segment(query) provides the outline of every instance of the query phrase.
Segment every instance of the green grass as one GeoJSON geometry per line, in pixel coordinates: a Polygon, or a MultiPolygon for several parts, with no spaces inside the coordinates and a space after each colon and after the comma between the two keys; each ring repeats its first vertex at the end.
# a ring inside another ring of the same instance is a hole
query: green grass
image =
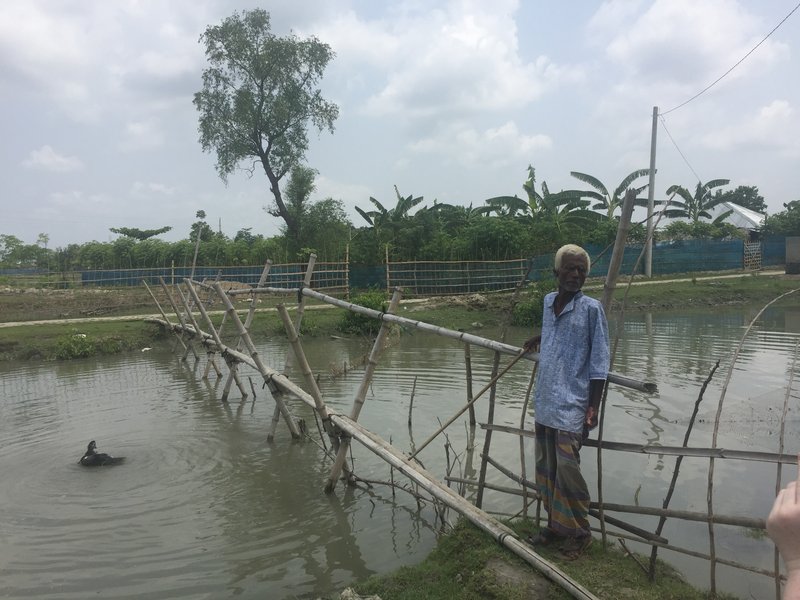
{"type": "MultiPolygon", "coordinates": [[[[90,336],[93,353],[112,353],[138,349],[151,345],[161,334],[157,326],[140,321],[104,321],[75,324],[58,324],[60,318],[156,314],[157,310],[145,289],[85,290],[81,293],[30,295],[17,293],[0,294],[0,321],[45,319],[54,321],[48,324],[0,328],[0,360],[17,359],[55,359],[60,345],[62,357],[86,355],[81,342],[64,339],[78,332],[90,336]]],[[[700,275],[693,280],[686,274],[688,281],[631,286],[626,310],[668,310],[672,308],[701,307],[746,304],[762,306],[786,291],[800,288],[800,278],[784,276],[743,276],[734,278],[705,280],[700,275]]],[[[484,326],[496,326],[508,322],[512,296],[508,293],[488,293],[429,300],[423,303],[403,302],[398,313],[402,316],[455,330],[476,331],[478,322],[484,326]]],[[[345,310],[309,301],[303,320],[302,335],[309,337],[335,334],[343,336],[342,327],[346,314],[345,310]]],[[[259,305],[251,331],[255,337],[286,335],[276,312],[263,310],[283,301],[293,314],[293,296],[265,298],[259,305]]],[[[541,292],[547,292],[547,284],[525,289],[519,297],[514,321],[531,328],[537,325],[525,318],[528,310],[539,304],[541,292]]],[[[587,294],[599,298],[603,289],[590,280],[586,288],[587,294]]],[[[613,311],[618,308],[625,291],[622,282],[615,291],[613,311]]],[[[782,303],[798,302],[799,293],[784,299],[782,303]]],[[[235,337],[235,330],[229,322],[225,330],[231,338],[235,337]]],[[[215,313],[212,320],[218,324],[222,318],[221,313],[215,313]]],[[[237,308],[245,311],[247,304],[238,301],[237,308]]],[[[161,305],[167,310],[167,301],[161,297],[161,305]]],[[[212,309],[221,308],[218,302],[212,309]]],[[[170,319],[176,321],[170,310],[170,319]]]]}
{"type": "MultiPolygon", "coordinates": [[[[441,537],[436,547],[426,559],[417,565],[402,568],[386,576],[376,576],[352,586],[360,595],[377,594],[384,600],[449,599],[482,600],[520,600],[531,597],[529,584],[534,585],[536,570],[469,522],[461,519],[450,533],[441,537]],[[496,570],[486,567],[499,562],[507,564],[515,575],[513,579],[496,575],[496,570]]],[[[692,587],[673,569],[661,561],[657,563],[655,582],[651,583],[645,573],[635,561],[618,547],[603,548],[600,539],[596,538],[584,556],[573,562],[563,560],[556,549],[541,549],[539,554],[600,598],[612,600],[701,600],[709,597],[707,592],[692,587]]],[[[530,521],[522,520],[509,524],[523,539],[535,529],[530,521]]],[[[570,595],[556,585],[550,584],[544,598],[554,600],[569,599],[570,595]]],[[[717,594],[718,600],[731,599],[735,596],[717,594]]],[[[639,556],[639,561],[646,565],[649,559],[639,556]]]]}

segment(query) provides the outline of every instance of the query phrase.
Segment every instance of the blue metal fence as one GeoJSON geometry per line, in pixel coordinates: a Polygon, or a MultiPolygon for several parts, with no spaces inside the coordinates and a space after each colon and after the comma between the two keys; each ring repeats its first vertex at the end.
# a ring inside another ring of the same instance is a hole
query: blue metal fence
{"type": "MultiPolygon", "coordinates": [[[[735,270],[743,268],[744,243],[740,240],[685,240],[657,243],[653,249],[652,274],[663,274],[735,270]]],[[[311,286],[320,289],[353,289],[386,288],[386,265],[360,266],[348,266],[342,263],[316,263],[311,286]]],[[[144,280],[156,285],[160,276],[168,283],[177,283],[190,276],[191,267],[166,267],[150,269],[125,269],[84,271],[75,274],[77,278],[63,281],[63,285],[131,286],[138,285],[144,280]]],[[[221,279],[251,285],[257,284],[263,266],[237,266],[233,267],[196,267],[194,274],[195,279],[221,279]]],[[[295,288],[302,282],[307,267],[304,263],[272,265],[268,284],[273,287],[295,288]]],[[[768,236],[761,241],[763,266],[777,266],[785,263],[785,236],[768,236]]],[[[593,260],[591,276],[598,277],[606,276],[611,257],[610,249],[591,245],[586,248],[593,260]]],[[[38,276],[42,285],[58,285],[56,274],[39,269],[2,269],[0,275],[12,278],[38,276]],[[52,282],[45,282],[49,274],[54,278],[52,282]]],[[[552,277],[553,254],[531,257],[530,280],[547,280],[552,277]]],[[[642,245],[632,245],[625,248],[621,271],[625,275],[633,274],[635,265],[642,251],[642,245]]],[[[644,261],[640,261],[635,274],[643,274],[644,261]]],[[[486,263],[485,274],[492,273],[492,263],[486,263]]],[[[493,289],[491,284],[484,283],[482,289],[493,289]]],[[[469,262],[471,269],[475,270],[476,262],[469,262]]]]}

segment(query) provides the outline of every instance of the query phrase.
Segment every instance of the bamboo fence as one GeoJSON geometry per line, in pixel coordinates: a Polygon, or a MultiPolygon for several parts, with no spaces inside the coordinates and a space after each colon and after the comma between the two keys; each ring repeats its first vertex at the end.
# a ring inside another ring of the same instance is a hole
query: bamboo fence
{"type": "MultiPolygon", "coordinates": [[[[224,290],[217,282],[211,287],[227,310],[221,326],[215,328],[196,290],[207,286],[187,278],[182,284],[195,303],[191,306],[180,286],[174,287],[184,306],[181,311],[169,292],[168,296],[178,322],[173,324],[159,305],[162,319],[150,319],[173,333],[184,348],[183,359],[191,352],[199,359],[193,343],[199,342],[205,349],[210,364],[218,354],[224,358],[231,379],[236,380],[238,368],[245,365],[259,372],[275,403],[275,417],[269,439],[273,438],[278,415],[282,415],[293,440],[310,435],[289,409],[290,399],[302,401],[314,411],[322,448],[333,464],[324,489],[328,494],[334,491],[339,480],[354,485],[359,479],[347,461],[353,439],[390,465],[393,490],[395,469],[407,477],[416,489],[424,490],[434,506],[444,505],[468,519],[576,598],[594,598],[593,594],[568,577],[557,566],[542,558],[503,524],[450,488],[451,483],[461,484],[461,490],[476,486],[479,499],[485,489],[522,497],[522,511],[526,515],[530,501],[540,502],[534,484],[526,478],[522,442],[533,433],[523,427],[524,414],[517,429],[490,422],[479,424],[486,433],[479,480],[446,475],[441,481],[420,464],[418,454],[469,409],[471,423],[475,425],[474,407],[488,390],[492,399],[499,379],[522,360],[536,362],[539,356],[509,344],[395,315],[401,294],[396,289],[387,311],[377,311],[312,290],[308,285],[314,259],[312,255],[304,284],[295,289],[267,286],[269,261],[256,285],[248,290],[224,290]],[[466,405],[444,423],[439,430],[413,451],[407,454],[357,423],[372,377],[379,360],[388,327],[393,324],[447,338],[464,345],[468,392],[466,405]],[[374,344],[350,414],[346,416],[326,406],[298,336],[305,297],[379,320],[382,326],[374,344]],[[293,324],[283,303],[277,307],[288,341],[309,393],[288,378],[285,372],[278,372],[263,363],[249,333],[255,301],[243,323],[233,305],[232,298],[246,292],[254,299],[259,294],[297,294],[298,320],[293,324]],[[491,458],[492,432],[517,436],[520,446],[521,474],[491,458]],[[470,347],[479,347],[495,352],[495,366],[491,381],[473,396],[470,357],[470,347]],[[486,481],[486,470],[490,466],[519,486],[510,488],[486,481]],[[236,347],[226,346],[220,332],[227,319],[235,324],[237,335],[236,347]],[[200,313],[209,331],[202,330],[193,315],[193,308],[200,313]],[[513,357],[501,371],[501,355],[513,357]]],[[[796,455],[783,452],[783,436],[779,453],[753,452],[718,448],[716,435],[725,392],[723,388],[715,423],[715,435],[711,448],[689,447],[688,442],[693,416],[683,446],[653,446],[602,440],[587,440],[585,445],[602,450],[677,457],[673,480],[662,507],[633,506],[603,502],[602,495],[590,505],[590,514],[599,520],[604,538],[607,524],[617,530],[609,535],[650,545],[653,551],[649,574],[653,575],[656,549],[662,548],[709,561],[712,593],[716,593],[715,571],[717,563],[774,578],[778,595],[782,578],[777,560],[772,571],[717,557],[713,535],[715,524],[764,530],[764,519],[716,513],[713,506],[713,465],[715,460],[757,461],[777,464],[779,486],[781,464],[797,464],[796,455]],[[708,502],[707,512],[674,510],[668,507],[683,457],[705,458],[709,461],[708,502]],[[710,544],[708,553],[676,546],[660,534],[667,518],[708,523],[710,544]],[[658,517],[659,523],[652,532],[604,513],[610,512],[658,517]]],[[[654,383],[634,379],[611,372],[607,382],[646,394],[657,391],[654,383]]],[[[221,401],[228,401],[229,384],[221,401]]],[[[243,398],[247,392],[239,385],[243,398]]],[[[791,394],[787,390],[785,406],[791,394]]],[[[782,415],[781,430],[787,412],[782,415]]],[[[694,410],[702,399],[702,391],[694,410]]]]}

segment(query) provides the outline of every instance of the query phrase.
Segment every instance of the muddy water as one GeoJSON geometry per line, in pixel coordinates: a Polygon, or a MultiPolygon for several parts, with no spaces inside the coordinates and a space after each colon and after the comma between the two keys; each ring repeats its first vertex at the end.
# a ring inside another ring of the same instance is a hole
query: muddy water
{"type": "MultiPolygon", "coordinates": [[[[291,441],[282,425],[273,445],[264,441],[274,409],[250,371],[258,395],[241,403],[235,388],[229,405],[220,404],[221,380],[201,381],[205,364],[183,364],[167,345],[134,355],[44,365],[0,364],[0,511],[0,598],[303,598],[331,592],[351,581],[421,560],[434,545],[433,512],[400,493],[395,500],[384,487],[322,493],[328,467],[316,443],[291,441]],[[103,451],[128,457],[124,465],[93,470],[80,467],[76,461],[92,438],[103,451]]],[[[609,396],[605,439],[680,445],[700,386],[717,360],[721,364],[706,393],[691,441],[692,446],[709,446],[721,390],[730,369],[730,358],[755,310],[738,309],[653,315],[629,314],[619,345],[614,371],[659,383],[659,394],[648,396],[614,387],[609,396]]],[[[463,349],[453,342],[417,331],[393,337],[370,389],[360,421],[402,449],[414,448],[465,402],[463,349]],[[406,424],[413,395],[412,428],[406,424]]],[[[734,449],[776,451],[779,441],[779,418],[800,333],[800,309],[770,309],[747,339],[727,387],[717,445],[734,449]]],[[[673,469],[674,457],[605,453],[603,459],[605,501],[660,506],[673,469]]],[[[775,488],[775,467],[763,463],[717,460],[713,509],[718,513],[762,517],[768,512],[775,488]]],[[[307,340],[306,350],[328,403],[348,413],[363,370],[344,371],[343,365],[357,363],[370,348],[360,339],[307,340]]],[[[772,561],[771,545],[736,528],[716,529],[717,554],[768,568],[772,561]]],[[[518,426],[531,367],[523,364],[505,375],[497,395],[496,422],[518,426]]],[[[706,511],[707,460],[685,459],[672,508],[706,511]]],[[[770,580],[720,567],[717,586],[743,597],[773,597],[770,580]]],[[[448,429],[455,472],[474,477],[479,458],[465,451],[468,433],[462,419],[448,429]]],[[[664,529],[670,542],[708,552],[707,525],[675,523],[664,529]]],[[[665,551],[661,556],[680,568],[694,584],[708,587],[708,563],[665,551]]],[[[355,444],[355,471],[364,478],[388,480],[389,470],[377,457],[355,444]]],[[[491,454],[504,465],[520,470],[518,441],[495,434],[491,454]]],[[[472,353],[476,392],[489,380],[492,355],[476,348],[472,353]]],[[[785,435],[788,452],[798,450],[799,430],[796,381],[785,435]]],[[[420,455],[427,468],[441,474],[447,465],[442,440],[437,440],[420,455]]],[[[276,341],[262,344],[260,354],[272,367],[283,368],[286,345],[276,341]]],[[[483,503],[487,509],[514,513],[520,501],[490,492],[483,503]]],[[[594,490],[596,455],[589,447],[583,453],[586,474],[594,490]]],[[[625,520],[653,529],[655,519],[622,515],[625,520]]],[[[297,403],[292,408],[316,430],[312,413],[297,403]]],[[[509,343],[520,343],[529,333],[520,329],[509,333],[509,343]]],[[[490,468],[489,479],[501,485],[510,484],[490,468]]],[[[486,421],[486,403],[478,402],[478,421],[486,421]]],[[[475,441],[479,452],[484,439],[479,429],[475,441]]],[[[479,334],[497,338],[498,332],[483,329],[479,334]]],[[[785,478],[797,473],[793,467],[785,469],[785,478]]]]}

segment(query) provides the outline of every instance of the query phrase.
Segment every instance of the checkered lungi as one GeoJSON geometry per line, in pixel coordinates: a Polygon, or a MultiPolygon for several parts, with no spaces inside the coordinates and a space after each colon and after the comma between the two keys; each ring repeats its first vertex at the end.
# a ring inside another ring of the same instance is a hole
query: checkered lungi
{"type": "Polygon", "coordinates": [[[562,536],[571,537],[585,536],[591,533],[587,516],[590,498],[587,485],[581,473],[579,451],[582,445],[582,435],[552,428],[536,423],[535,428],[536,483],[548,515],[548,528],[562,536]]]}

